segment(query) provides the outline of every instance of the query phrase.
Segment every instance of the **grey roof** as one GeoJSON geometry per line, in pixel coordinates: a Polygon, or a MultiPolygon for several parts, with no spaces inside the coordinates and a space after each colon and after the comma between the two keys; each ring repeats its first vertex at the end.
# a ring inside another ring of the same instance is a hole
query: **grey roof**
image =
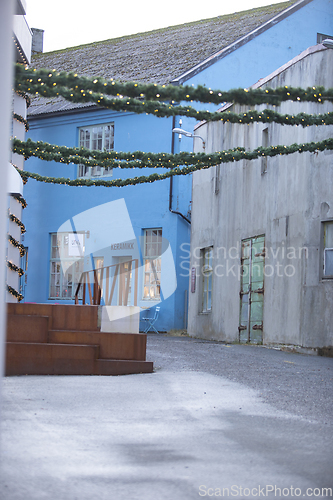
{"type": "MultiPolygon", "coordinates": [[[[153,82],[159,84],[182,83],[195,74],[236,48],[311,1],[312,0],[290,0],[286,2],[244,11],[218,17],[133,35],[36,55],[32,59],[31,67],[54,69],[91,77],[98,76],[124,81],[153,82]]],[[[53,100],[40,98],[35,99],[29,111],[29,116],[57,111],[61,112],[90,107],[86,104],[80,105],[68,103],[61,99],[53,100]]]]}

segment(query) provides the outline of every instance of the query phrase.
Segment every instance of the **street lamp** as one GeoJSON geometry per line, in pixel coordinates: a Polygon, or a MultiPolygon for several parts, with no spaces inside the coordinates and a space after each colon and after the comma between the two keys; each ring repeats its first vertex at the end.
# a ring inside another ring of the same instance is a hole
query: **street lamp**
{"type": "Polygon", "coordinates": [[[324,39],[321,43],[327,48],[333,48],[333,39],[324,39]]]}
{"type": "Polygon", "coordinates": [[[205,143],[204,139],[200,136],[184,130],[180,128],[173,128],[172,132],[175,133],[180,134],[178,135],[183,135],[187,137],[195,138],[199,138],[202,140],[203,144],[203,150],[205,150],[205,143]]]}

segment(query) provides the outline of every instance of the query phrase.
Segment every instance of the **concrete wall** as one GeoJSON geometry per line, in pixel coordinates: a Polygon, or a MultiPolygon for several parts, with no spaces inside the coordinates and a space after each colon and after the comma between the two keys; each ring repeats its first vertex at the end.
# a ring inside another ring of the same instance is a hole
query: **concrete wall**
{"type": "MultiPolygon", "coordinates": [[[[320,275],[321,255],[321,226],[323,220],[333,219],[333,197],[331,188],[333,180],[333,152],[327,151],[316,153],[306,153],[272,157],[267,159],[267,173],[261,174],[262,159],[225,164],[193,175],[193,196],[191,250],[191,267],[199,264],[198,249],[210,246],[214,246],[213,303],[211,313],[200,314],[200,290],[198,285],[195,293],[190,293],[189,314],[189,333],[194,336],[231,341],[238,341],[240,291],[240,244],[242,239],[264,234],[266,238],[266,255],[265,264],[269,265],[265,278],[263,342],[295,344],[310,347],[319,347],[333,345],[333,312],[332,308],[333,284],[332,280],[322,280],[320,275]],[[216,172],[220,168],[219,192],[215,194],[216,172]]],[[[331,70],[333,62],[333,50],[325,49],[308,55],[269,81],[266,85],[274,87],[285,85],[305,87],[315,85],[324,85],[327,89],[333,85],[331,70]]],[[[262,144],[263,124],[240,125],[234,124],[210,123],[197,128],[196,133],[205,137],[208,151],[220,151],[238,146],[251,150],[262,144]]],[[[275,145],[319,141],[332,136],[333,126],[292,127],[270,124],[268,128],[269,144],[275,145]]],[[[333,110],[332,103],[318,104],[286,103],[275,109],[282,113],[323,113],[333,110]]],[[[246,111],[246,107],[233,106],[230,111],[237,112],[246,111]]],[[[198,271],[197,284],[202,279],[198,271]]]]}

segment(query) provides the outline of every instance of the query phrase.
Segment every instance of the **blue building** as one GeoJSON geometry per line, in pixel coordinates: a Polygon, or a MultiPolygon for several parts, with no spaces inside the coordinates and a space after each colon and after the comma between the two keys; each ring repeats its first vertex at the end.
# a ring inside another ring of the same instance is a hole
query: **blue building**
{"type": "MultiPolygon", "coordinates": [[[[86,279],[90,276],[91,287],[86,288],[86,301],[92,300],[94,278],[98,283],[102,303],[139,305],[143,310],[162,305],[156,328],[161,331],[184,328],[186,324],[189,264],[191,202],[191,175],[136,186],[116,187],[73,187],[40,183],[30,179],[23,190],[28,204],[24,212],[24,221],[27,228],[24,244],[28,249],[28,273],[24,293],[26,302],[50,302],[73,303],[81,275],[86,279]]],[[[307,47],[333,35],[333,9],[331,0],[302,0],[283,3],[183,25],[34,56],[32,67],[70,71],[87,76],[100,76],[125,81],[202,85],[221,90],[249,86],[298,54],[307,47]]],[[[35,98],[29,110],[29,136],[32,140],[73,147],[83,146],[92,149],[132,152],[137,151],[174,153],[193,150],[193,139],[171,132],[175,127],[194,131],[195,120],[181,117],[158,118],[151,115],[115,112],[87,104],[72,104],[61,99],[35,98]]],[[[25,169],[53,177],[112,179],[148,175],[150,171],[130,170],[55,164],[32,158],[26,161],[25,169]]],[[[77,295],[79,302],[83,299],[83,285],[77,295]]]]}

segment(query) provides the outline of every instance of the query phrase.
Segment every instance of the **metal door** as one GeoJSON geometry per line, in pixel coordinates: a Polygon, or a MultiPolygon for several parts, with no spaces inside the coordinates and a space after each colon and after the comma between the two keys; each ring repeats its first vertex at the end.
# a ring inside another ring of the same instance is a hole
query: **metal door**
{"type": "Polygon", "coordinates": [[[265,249],[265,236],[260,236],[242,240],[241,267],[240,311],[239,334],[239,342],[262,343],[263,337],[263,315],[264,293],[264,271],[265,249]]]}

